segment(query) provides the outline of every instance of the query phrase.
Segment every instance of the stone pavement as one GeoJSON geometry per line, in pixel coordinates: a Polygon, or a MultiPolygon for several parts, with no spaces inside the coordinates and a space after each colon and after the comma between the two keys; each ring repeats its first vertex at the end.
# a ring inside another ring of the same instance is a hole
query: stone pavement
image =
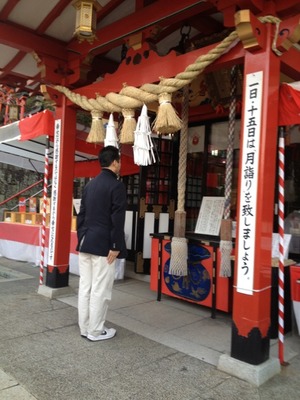
{"type": "MultiPolygon", "coordinates": [[[[280,373],[259,387],[219,371],[216,367],[217,356],[230,351],[230,317],[219,313],[216,319],[212,320],[208,309],[165,297],[160,302],[156,302],[156,294],[150,291],[148,284],[128,278],[115,284],[107,325],[117,328],[117,335],[114,339],[102,342],[91,342],[80,337],[77,322],[77,302],[78,276],[70,275],[70,283],[73,293],[63,298],[51,299],[38,294],[39,270],[31,264],[0,258],[0,400],[94,400],[98,399],[117,400],[129,399],[146,400],[183,400],[270,400],[298,400],[300,391],[300,336],[294,331],[286,336],[287,366],[282,367],[280,373]]],[[[272,341],[271,352],[276,354],[276,341],[272,341]]]]}

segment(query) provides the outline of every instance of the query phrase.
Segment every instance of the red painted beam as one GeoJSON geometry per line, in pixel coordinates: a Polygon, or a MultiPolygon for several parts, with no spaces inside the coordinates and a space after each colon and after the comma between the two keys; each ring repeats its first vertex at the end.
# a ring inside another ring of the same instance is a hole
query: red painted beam
{"type": "Polygon", "coordinates": [[[2,9],[0,13],[0,20],[7,20],[9,15],[16,5],[18,4],[19,0],[9,0],[11,1],[7,1],[5,5],[2,9]]]}
{"type": "Polygon", "coordinates": [[[98,156],[100,149],[104,146],[101,146],[98,144],[89,143],[84,140],[78,139],[76,139],[75,145],[76,151],[78,151],[82,153],[86,153],[86,154],[98,156]]]}
{"type": "MultiPolygon", "coordinates": [[[[90,160],[92,161],[74,162],[74,177],[78,178],[79,177],[95,177],[101,170],[98,160],[90,160]]],[[[121,176],[126,176],[140,173],[139,172],[140,168],[138,165],[134,164],[133,157],[127,156],[122,153],[121,156],[121,176]]]]}
{"type": "Polygon", "coordinates": [[[1,78],[5,77],[4,76],[4,74],[10,74],[12,70],[16,67],[27,54],[23,52],[19,51],[7,65],[2,69],[3,73],[1,74],[1,78]]]}
{"type": "MultiPolygon", "coordinates": [[[[75,143],[75,148],[77,152],[86,153],[84,154],[94,155],[96,159],[94,160],[75,162],[74,167],[74,177],[95,177],[100,171],[100,167],[99,163],[98,158],[99,151],[103,148],[103,144],[97,144],[89,143],[84,140],[76,138],[75,143]]],[[[135,165],[133,159],[133,149],[131,144],[123,144],[122,147],[121,163],[122,161],[121,174],[123,176],[130,175],[134,174],[139,173],[139,166],[135,165]]],[[[81,131],[79,135],[83,136],[81,131]]]]}
{"type": "Polygon", "coordinates": [[[286,0],[284,1],[280,1],[276,2],[276,10],[279,17],[280,18],[282,18],[292,16],[300,13],[300,4],[299,0],[286,0]]]}
{"type": "Polygon", "coordinates": [[[71,0],[60,0],[55,6],[48,14],[46,17],[40,24],[36,31],[36,33],[40,34],[44,33],[47,29],[52,23],[64,10],[69,4],[71,0]]]}
{"type": "Polygon", "coordinates": [[[300,70],[299,55],[299,51],[294,48],[291,48],[291,49],[283,54],[281,58],[281,70],[284,74],[297,81],[300,79],[300,70]]]}
{"type": "Polygon", "coordinates": [[[272,13],[272,15],[276,15],[281,18],[281,14],[287,15],[289,12],[289,15],[297,13],[300,9],[300,5],[299,0],[272,1],[256,0],[212,0],[211,2],[216,4],[216,5],[220,11],[223,11],[234,6],[239,9],[249,9],[253,13],[257,14],[263,11],[266,13],[272,13]]]}
{"type": "MultiPolygon", "coordinates": [[[[77,131],[75,145],[76,151],[98,157],[99,151],[103,148],[103,144],[99,144],[91,143],[86,142],[86,138],[88,134],[77,131]]],[[[133,149],[131,144],[122,144],[122,154],[123,154],[132,158],[133,156],[133,149]]]]}
{"type": "Polygon", "coordinates": [[[57,40],[44,37],[37,35],[33,32],[19,27],[11,24],[0,22],[0,43],[8,46],[16,48],[24,52],[29,53],[33,51],[39,54],[45,54],[51,57],[56,59],[60,59],[65,61],[67,58],[67,54],[65,44],[57,40]]]}
{"type": "Polygon", "coordinates": [[[101,10],[97,12],[97,22],[99,22],[111,12],[120,5],[123,1],[124,0],[110,0],[101,10]]]}
{"type": "MultiPolygon", "coordinates": [[[[207,54],[209,50],[215,48],[217,43],[182,55],[176,56],[175,51],[166,56],[162,57],[151,51],[150,55],[144,63],[142,62],[138,65],[126,65],[124,62],[115,73],[111,75],[107,74],[102,81],[78,89],[76,92],[93,99],[97,93],[103,96],[110,92],[120,92],[124,83],[137,87],[139,87],[146,83],[153,83],[157,82],[162,74],[166,78],[174,77],[179,73],[184,71],[186,67],[195,62],[196,59],[203,55],[207,54]]],[[[204,71],[211,71],[216,69],[228,67],[235,64],[242,64],[245,52],[239,42],[230,52],[223,55],[204,71]]]]}
{"type": "Polygon", "coordinates": [[[184,21],[185,18],[188,18],[207,10],[215,10],[211,3],[201,1],[192,2],[189,0],[185,0],[169,2],[164,0],[156,1],[156,2],[97,31],[97,38],[94,43],[90,44],[87,42],[78,43],[78,40],[73,40],[68,47],[69,50],[79,53],[84,59],[89,52],[97,53],[105,52],[109,46],[113,43],[116,45],[123,43],[126,38],[131,35],[151,27],[156,24],[163,26],[180,21],[184,21]]]}

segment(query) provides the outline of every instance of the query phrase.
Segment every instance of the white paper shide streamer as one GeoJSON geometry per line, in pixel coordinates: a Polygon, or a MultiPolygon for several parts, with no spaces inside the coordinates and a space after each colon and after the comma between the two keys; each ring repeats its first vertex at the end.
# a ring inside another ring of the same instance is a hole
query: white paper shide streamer
{"type": "Polygon", "coordinates": [[[142,108],[141,115],[139,116],[136,129],[134,133],[134,143],[133,147],[134,163],[138,165],[145,166],[153,164],[155,162],[155,158],[153,150],[153,145],[151,137],[151,129],[147,110],[147,106],[144,104],[142,108]]]}
{"type": "Polygon", "coordinates": [[[115,147],[118,148],[119,148],[118,143],[118,139],[114,122],[113,115],[111,112],[109,119],[106,129],[106,136],[104,142],[104,147],[110,146],[110,145],[115,147]]]}

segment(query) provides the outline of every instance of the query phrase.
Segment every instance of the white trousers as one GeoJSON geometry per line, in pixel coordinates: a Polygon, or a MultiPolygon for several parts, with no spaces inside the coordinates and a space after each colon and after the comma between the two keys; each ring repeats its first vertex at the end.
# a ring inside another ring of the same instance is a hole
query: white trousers
{"type": "Polygon", "coordinates": [[[103,330],[108,308],[108,304],[111,299],[115,273],[115,262],[108,264],[106,257],[102,257],[86,253],[79,252],[79,269],[80,277],[79,282],[78,305],[78,322],[81,334],[84,335],[90,334],[94,336],[100,335],[103,330]]]}

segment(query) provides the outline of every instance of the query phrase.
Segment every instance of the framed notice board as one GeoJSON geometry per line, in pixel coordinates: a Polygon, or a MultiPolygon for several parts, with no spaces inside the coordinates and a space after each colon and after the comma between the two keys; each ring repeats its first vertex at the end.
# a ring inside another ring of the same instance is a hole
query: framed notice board
{"type": "Polygon", "coordinates": [[[195,233],[208,235],[219,236],[221,223],[224,211],[224,207],[225,197],[210,197],[206,196],[208,197],[203,197],[197,222],[195,229],[195,233]]]}

